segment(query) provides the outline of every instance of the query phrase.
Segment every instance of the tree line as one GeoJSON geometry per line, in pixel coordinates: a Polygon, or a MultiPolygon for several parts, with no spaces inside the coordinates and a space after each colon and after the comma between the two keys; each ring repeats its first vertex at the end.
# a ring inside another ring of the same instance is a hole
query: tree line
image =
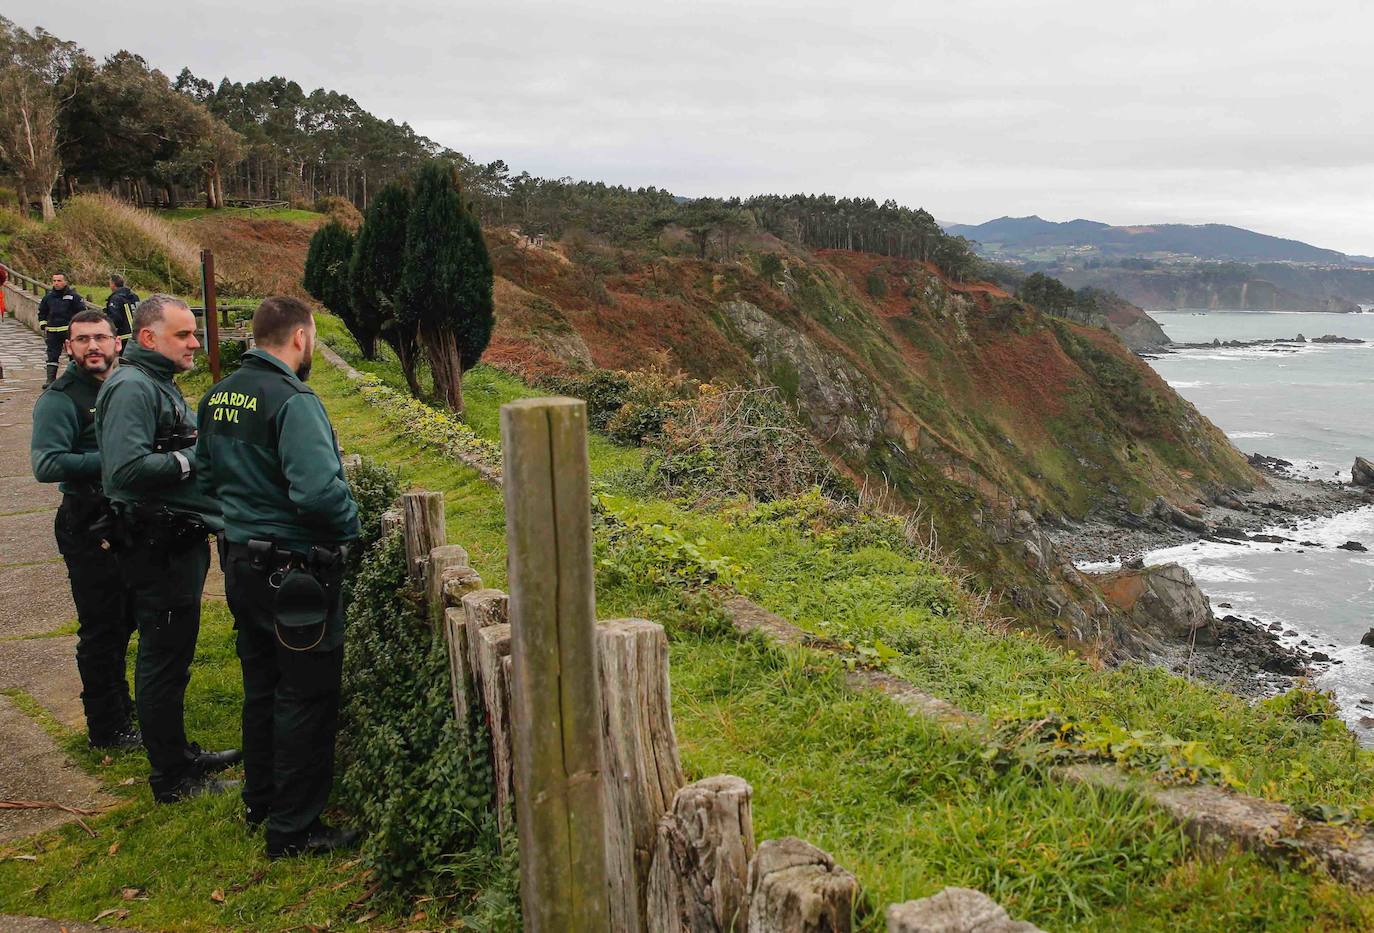
{"type": "Polygon", "coordinates": [[[656,187],[634,188],[512,172],[503,160],[478,163],[415,132],[409,125],[379,118],[341,92],[319,89],[306,93],[296,82],[277,76],[246,82],[208,80],[184,68],[172,79],[130,51],[119,51],[99,63],[77,45],[37,28],[30,32],[0,16],[0,171],[12,177],[22,206],[38,203],[46,220],[54,216],[54,192],[71,197],[85,186],[111,191],[137,204],[173,206],[195,198],[214,209],[231,200],[312,201],[324,195],[342,197],[365,211],[383,188],[435,159],[453,165],[469,208],[487,225],[514,225],[527,234],[560,237],[579,230],[621,246],[650,246],[669,226],[682,229],[697,256],[731,258],[747,235],[759,230],[807,247],[861,250],[933,263],[958,281],[977,276],[982,266],[965,239],[945,235],[928,212],[884,200],[807,195],[685,199],[656,187]]]}
{"type": "Polygon", "coordinates": [[[202,198],[206,207],[222,207],[227,199],[285,200],[340,196],[365,209],[375,191],[437,156],[465,166],[468,160],[415,132],[409,125],[375,117],[346,95],[320,88],[307,94],[298,83],[279,76],[243,83],[222,79],[217,85],[184,68],[173,80],[131,51],[119,51],[98,62],[77,45],[39,28],[29,32],[0,15],[0,172],[13,178],[21,206],[39,205],[45,220],[54,216],[54,192],[67,197],[87,186],[112,191],[136,203],[174,207],[187,200],[202,198]]]}

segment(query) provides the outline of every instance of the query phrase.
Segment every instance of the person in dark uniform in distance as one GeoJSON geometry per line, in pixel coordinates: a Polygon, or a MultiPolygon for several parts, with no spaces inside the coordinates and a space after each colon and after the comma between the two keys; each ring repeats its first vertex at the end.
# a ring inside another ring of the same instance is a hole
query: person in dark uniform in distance
{"type": "Polygon", "coordinates": [[[133,321],[137,306],[140,300],[138,295],[126,286],[124,278],[118,274],[111,274],[109,282],[111,293],[106,299],[104,312],[110,319],[123,346],[127,347],[132,341],[132,333],[133,321]]]}
{"type": "Polygon", "coordinates": [[[52,289],[41,299],[37,315],[40,329],[44,335],[47,353],[45,386],[50,384],[56,379],[60,361],[66,342],[71,319],[85,308],[84,301],[76,291],[69,286],[65,273],[58,272],[52,274],[52,289]]]}
{"type": "Polygon", "coordinates": [[[187,797],[226,790],[229,785],[210,777],[240,759],[239,751],[206,752],[186,738],[183,703],[199,629],[202,590],[209,564],[208,533],[219,524],[218,507],[202,495],[195,478],[195,429],[189,408],[173,380],[176,373],[191,369],[197,342],[195,317],[184,302],[166,295],[154,295],[139,304],[133,323],[135,341],[97,395],[95,422],[101,456],[103,489],[115,508],[120,569],[129,590],[140,638],[135,669],[135,704],[151,768],[150,779],[155,800],[167,804],[187,797]]]}
{"type": "Polygon", "coordinates": [[[256,347],[244,354],[240,368],[209,391],[199,404],[197,458],[205,491],[220,502],[224,521],[223,555],[228,605],[235,619],[244,686],[243,735],[245,778],[243,796],[250,825],[266,824],[267,853],[273,857],[332,851],[353,844],[356,832],[326,825],[321,818],[332,784],[344,637],[342,583],[347,547],[358,536],[357,508],[347,483],[334,433],[320,399],[305,385],[313,357],[315,324],[309,307],[293,297],[269,297],[256,310],[251,324],[256,347]]]}
{"type": "Polygon", "coordinates": [[[131,607],[110,540],[112,533],[110,506],[100,486],[101,464],[93,418],[98,390],[117,364],[120,346],[108,319],[100,311],[83,310],[70,320],[66,348],[72,363],[42,394],[34,405],[31,450],[31,467],[38,482],[59,483],[63,495],[54,524],[58,548],[65,562],[78,620],[76,661],[82,684],[81,698],[87,723],[89,745],[99,748],[133,749],[141,746],[141,738],[132,721],[133,707],[125,672],[128,647],[134,627],[131,607]]]}

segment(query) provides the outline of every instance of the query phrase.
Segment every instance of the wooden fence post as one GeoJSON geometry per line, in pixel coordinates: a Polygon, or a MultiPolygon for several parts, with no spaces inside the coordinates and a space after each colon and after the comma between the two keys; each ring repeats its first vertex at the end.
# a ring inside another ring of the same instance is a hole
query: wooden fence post
{"type": "Polygon", "coordinates": [[[796,837],[786,837],[761,842],[748,869],[748,933],[852,933],[855,910],[860,906],[858,883],[852,874],[837,865],[828,853],[796,837]]]}
{"type": "Polygon", "coordinates": [[[662,626],[641,619],[609,620],[596,626],[598,661],[603,707],[604,773],[608,830],[606,853],[611,928],[618,933],[644,933],[647,892],[658,823],[684,782],[672,720],[667,637],[662,626]]]}
{"type": "Polygon", "coordinates": [[[468,567],[469,559],[467,552],[461,546],[444,544],[428,552],[428,560],[425,566],[425,587],[429,618],[437,625],[442,621],[445,607],[444,585],[446,571],[468,567]]]}
{"type": "Polygon", "coordinates": [[[423,569],[432,549],[447,544],[442,493],[418,490],[404,493],[402,503],[405,517],[404,528],[408,572],[413,579],[422,580],[423,569]]]}
{"type": "Polygon", "coordinates": [[[586,406],[580,399],[528,399],[501,406],[510,595],[514,774],[524,928],[532,933],[586,933],[609,930],[601,705],[594,637],[595,617],[586,406]]]}
{"type": "Polygon", "coordinates": [[[728,774],[707,778],[679,789],[670,809],[659,821],[648,888],[647,929],[653,933],[746,933],[748,866],[755,852],[751,807],[751,787],[742,779],[728,774]]]}

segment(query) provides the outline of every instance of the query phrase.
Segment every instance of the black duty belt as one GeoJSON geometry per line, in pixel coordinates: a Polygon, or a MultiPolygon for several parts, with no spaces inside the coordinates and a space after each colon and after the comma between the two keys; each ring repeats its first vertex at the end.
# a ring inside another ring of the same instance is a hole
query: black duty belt
{"type": "Polygon", "coordinates": [[[290,650],[300,652],[309,651],[320,645],[326,634],[331,608],[348,554],[348,545],[312,546],[306,554],[279,547],[273,540],[252,539],[246,544],[226,543],[225,553],[229,559],[246,558],[251,568],[266,575],[268,585],[273,592],[274,627],[279,644],[290,650]]]}
{"type": "Polygon", "coordinates": [[[328,577],[331,571],[342,570],[349,551],[348,545],[314,545],[305,553],[283,548],[271,540],[252,539],[246,544],[227,542],[225,548],[227,555],[232,558],[246,558],[253,569],[268,575],[270,585],[276,588],[287,573],[293,570],[305,572],[321,578],[328,577]]]}

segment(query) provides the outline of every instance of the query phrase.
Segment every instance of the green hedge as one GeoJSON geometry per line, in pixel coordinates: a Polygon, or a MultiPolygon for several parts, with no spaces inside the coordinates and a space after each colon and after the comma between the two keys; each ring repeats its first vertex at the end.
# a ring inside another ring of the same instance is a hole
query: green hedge
{"type": "Polygon", "coordinates": [[[489,738],[484,723],[475,717],[464,723],[455,719],[450,690],[449,657],[443,634],[426,620],[423,597],[406,574],[403,540],[397,533],[379,541],[380,515],[393,501],[400,482],[395,473],[366,463],[350,473],[360,507],[363,553],[350,587],[343,683],[343,706],[338,747],[341,765],[340,793],[343,804],[367,835],[361,856],[384,887],[401,894],[423,889],[451,899],[467,897],[485,915],[485,928],[503,928],[519,922],[513,857],[502,856],[495,814],[489,738]]]}

